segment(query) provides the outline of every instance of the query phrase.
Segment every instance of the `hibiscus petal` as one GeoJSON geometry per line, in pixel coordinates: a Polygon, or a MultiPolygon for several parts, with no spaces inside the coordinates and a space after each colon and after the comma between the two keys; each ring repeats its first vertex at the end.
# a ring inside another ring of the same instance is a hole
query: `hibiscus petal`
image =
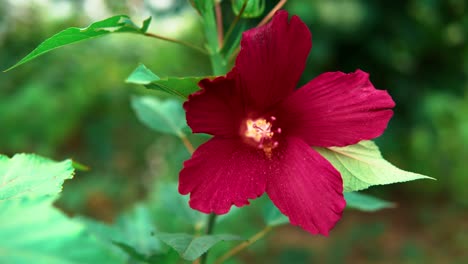
{"type": "Polygon", "coordinates": [[[353,73],[347,74],[340,72],[329,72],[320,75],[295,92],[282,103],[278,116],[283,130],[291,135],[300,137],[310,145],[326,147],[333,146],[345,146],[355,144],[362,140],[368,140],[381,136],[394,112],[390,109],[396,105],[385,90],[376,90],[370,81],[367,73],[358,70],[353,73]]]}
{"type": "Polygon", "coordinates": [[[219,77],[213,80],[207,79],[200,80],[199,85],[202,90],[189,96],[188,100],[183,104],[186,111],[186,116],[187,122],[194,133],[205,133],[217,136],[229,136],[238,135],[239,129],[240,115],[243,113],[238,109],[240,105],[238,100],[236,101],[234,80],[229,77],[219,77]]]}
{"type": "Polygon", "coordinates": [[[233,204],[239,207],[245,205],[249,204],[248,199],[253,199],[259,197],[264,193],[266,186],[266,176],[268,167],[262,151],[248,146],[237,140],[217,138],[215,137],[202,145],[196,150],[191,159],[186,161],[182,170],[179,175],[179,191],[182,195],[190,193],[190,206],[194,209],[207,213],[213,212],[217,214],[222,214],[227,213],[233,204]]]}
{"type": "Polygon", "coordinates": [[[266,191],[272,201],[279,209],[284,214],[289,217],[291,224],[300,226],[307,231],[313,234],[320,234],[327,235],[341,217],[344,208],[346,204],[343,195],[343,186],[340,174],[330,163],[317,152],[310,147],[301,139],[292,137],[288,137],[284,145],[278,151],[277,161],[274,163],[276,167],[269,176],[267,180],[267,187],[266,191]]]}
{"type": "Polygon", "coordinates": [[[304,69],[307,57],[312,45],[310,32],[307,27],[297,16],[293,16],[288,23],[288,13],[285,11],[280,11],[275,14],[270,23],[260,27],[249,30],[243,33],[240,52],[237,58],[235,67],[238,73],[237,86],[249,106],[256,110],[261,111],[266,109],[276,103],[281,99],[292,93],[304,69]]]}

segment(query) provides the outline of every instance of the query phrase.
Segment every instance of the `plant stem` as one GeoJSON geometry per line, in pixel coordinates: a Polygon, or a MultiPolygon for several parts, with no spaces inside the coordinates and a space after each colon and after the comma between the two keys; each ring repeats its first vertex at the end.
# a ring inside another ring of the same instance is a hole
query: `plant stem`
{"type": "Polygon", "coordinates": [[[222,11],[220,1],[214,0],[216,1],[215,6],[216,19],[218,38],[218,45],[221,47],[223,44],[224,39],[223,34],[223,26],[222,11]]]}
{"type": "Polygon", "coordinates": [[[265,16],[262,20],[257,26],[257,27],[261,26],[265,24],[273,17],[276,12],[277,11],[282,8],[287,1],[288,0],[280,0],[276,6],[269,12],[267,16],[265,16]]]}
{"type": "Polygon", "coordinates": [[[179,137],[187,150],[191,155],[194,153],[195,149],[191,143],[185,135],[179,135],[179,137]]]}
{"type": "MultiPolygon", "coordinates": [[[[213,233],[213,231],[216,220],[217,215],[213,213],[211,215],[210,213],[208,220],[206,230],[206,235],[209,235],[213,233]]],[[[208,253],[210,251],[208,251],[202,255],[200,259],[200,264],[206,264],[208,253]]]]}
{"type": "Polygon", "coordinates": [[[243,242],[237,246],[233,248],[215,261],[214,264],[220,264],[222,263],[239,252],[251,245],[266,235],[272,228],[271,226],[266,226],[266,227],[254,235],[246,241],[243,242]]]}
{"type": "MultiPolygon", "coordinates": [[[[229,40],[228,39],[232,33],[235,28],[235,27],[239,21],[242,15],[245,10],[246,7],[249,0],[244,0],[244,2],[238,14],[233,21],[230,26],[225,36],[225,40],[229,40]]],[[[225,43],[223,43],[222,47],[221,45],[221,51],[224,47],[225,43]]]]}
{"type": "Polygon", "coordinates": [[[240,51],[240,47],[237,47],[234,52],[233,52],[229,58],[229,62],[233,62],[237,56],[240,51]]]}
{"type": "MultiPolygon", "coordinates": [[[[220,3],[222,1],[212,0],[207,0],[205,8],[208,7],[203,14],[204,26],[208,49],[213,72],[214,75],[221,75],[225,74],[226,70],[226,66],[225,59],[220,52],[220,47],[223,42],[223,34],[222,15],[220,3]],[[212,6],[213,2],[208,1],[214,1],[216,5],[212,6]],[[215,15],[213,12],[213,6],[215,10],[215,15]]],[[[215,224],[217,215],[212,213],[208,218],[205,234],[208,235],[212,234],[215,224]]],[[[209,250],[200,257],[200,264],[206,264],[209,250]]]]}
{"type": "Polygon", "coordinates": [[[215,7],[215,0],[206,0],[205,3],[206,6],[202,15],[206,40],[207,41],[206,46],[208,51],[213,72],[214,76],[222,75],[226,73],[226,63],[224,57],[221,55],[219,47],[218,28],[218,24],[216,20],[215,7]]]}
{"type": "Polygon", "coordinates": [[[166,41],[178,44],[199,52],[200,52],[206,55],[209,53],[204,49],[187,42],[166,37],[148,32],[143,35],[150,37],[166,41]]]}
{"type": "Polygon", "coordinates": [[[210,213],[207,224],[206,235],[209,235],[213,233],[213,231],[216,220],[217,215],[213,213],[211,215],[210,213]]]}

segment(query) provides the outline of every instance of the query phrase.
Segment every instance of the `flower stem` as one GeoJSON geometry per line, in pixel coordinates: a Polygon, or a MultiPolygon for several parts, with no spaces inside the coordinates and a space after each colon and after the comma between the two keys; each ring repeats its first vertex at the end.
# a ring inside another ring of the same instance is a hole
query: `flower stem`
{"type": "MultiPolygon", "coordinates": [[[[223,44],[224,39],[223,35],[222,12],[220,2],[222,1],[212,0],[206,0],[209,1],[215,1],[214,10],[215,14],[213,14],[213,9],[211,8],[207,9],[205,14],[203,15],[205,34],[207,41],[207,45],[208,49],[213,72],[214,75],[220,75],[225,74],[226,70],[226,66],[225,59],[220,52],[220,48],[223,44]]],[[[208,235],[212,235],[215,224],[217,215],[212,213],[208,217],[205,234],[208,235]]],[[[208,256],[208,250],[200,258],[198,263],[202,264],[206,264],[208,256]]],[[[211,3],[208,2],[209,6],[212,7],[211,3]]],[[[193,152],[193,146],[192,148],[192,154],[193,152]]]]}
{"type": "MultiPolygon", "coordinates": [[[[206,235],[209,235],[213,233],[213,231],[216,220],[217,215],[213,213],[209,215],[206,230],[206,235]]],[[[208,251],[202,255],[200,260],[200,264],[206,264],[208,253],[210,251],[208,251]]]]}
{"type": "Polygon", "coordinates": [[[239,252],[251,245],[266,235],[272,228],[271,226],[266,226],[266,227],[254,235],[246,241],[243,242],[237,246],[233,248],[215,261],[214,264],[220,264],[222,263],[239,252]]]}
{"type": "Polygon", "coordinates": [[[200,52],[206,55],[209,53],[204,49],[187,42],[166,37],[148,32],[143,35],[150,37],[166,41],[178,44],[199,52],[200,52]]]}
{"type": "Polygon", "coordinates": [[[208,219],[206,233],[208,235],[212,234],[213,232],[214,227],[216,220],[217,215],[213,213],[211,214],[210,214],[208,219]]]}
{"type": "Polygon", "coordinates": [[[194,153],[195,149],[191,143],[185,135],[179,135],[179,137],[187,150],[191,155],[194,153]]]}
{"type": "Polygon", "coordinates": [[[216,19],[218,38],[218,45],[221,47],[223,44],[224,39],[223,34],[223,26],[222,11],[220,1],[218,1],[214,0],[216,1],[215,6],[216,19]]]}
{"type": "Polygon", "coordinates": [[[217,23],[217,17],[215,4],[216,0],[207,0],[205,2],[207,6],[202,15],[205,34],[206,40],[206,46],[210,59],[213,72],[214,76],[222,75],[226,73],[226,64],[225,59],[220,52],[219,45],[219,23],[217,23]]]}
{"type": "Polygon", "coordinates": [[[269,12],[267,16],[265,16],[262,20],[257,26],[257,27],[261,26],[265,24],[273,17],[276,12],[277,11],[282,8],[287,1],[288,0],[280,0],[276,6],[269,12]]]}

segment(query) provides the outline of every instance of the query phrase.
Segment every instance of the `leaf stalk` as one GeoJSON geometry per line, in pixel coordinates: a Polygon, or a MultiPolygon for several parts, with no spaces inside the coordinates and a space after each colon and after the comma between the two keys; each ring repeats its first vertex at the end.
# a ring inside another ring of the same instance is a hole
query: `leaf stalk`
{"type": "Polygon", "coordinates": [[[208,53],[205,49],[184,41],[178,40],[163,36],[146,32],[148,33],[144,33],[144,35],[150,37],[166,41],[178,44],[186,47],[201,53],[208,55],[208,53]]]}
{"type": "Polygon", "coordinates": [[[247,240],[243,242],[229,251],[227,252],[215,261],[214,264],[220,264],[222,263],[231,257],[235,255],[244,249],[251,245],[257,241],[262,238],[272,230],[272,226],[267,226],[260,231],[247,240]]]}

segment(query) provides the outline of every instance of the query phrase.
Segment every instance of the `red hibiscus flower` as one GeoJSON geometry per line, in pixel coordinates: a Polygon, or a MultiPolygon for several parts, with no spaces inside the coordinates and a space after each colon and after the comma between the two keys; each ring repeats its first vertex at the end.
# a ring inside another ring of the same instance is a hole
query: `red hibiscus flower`
{"type": "Polygon", "coordinates": [[[201,91],[192,94],[184,105],[188,124],[195,133],[206,133],[215,136],[195,151],[191,159],[185,162],[179,178],[179,193],[190,194],[190,207],[206,213],[225,214],[233,204],[240,207],[249,203],[248,199],[257,198],[265,192],[282,213],[289,217],[291,224],[300,226],[311,233],[327,235],[341,217],[346,203],[343,196],[343,184],[340,173],[323,157],[311,147],[346,146],[377,137],[383,133],[393,113],[394,102],[386,91],[375,89],[369,80],[368,74],[360,70],[353,73],[331,72],[323,73],[296,91],[295,88],[303,70],[311,47],[311,35],[306,25],[295,15],[289,21],[287,11],[278,11],[269,24],[244,32],[241,44],[241,49],[233,69],[225,76],[200,81],[201,91]]]}

